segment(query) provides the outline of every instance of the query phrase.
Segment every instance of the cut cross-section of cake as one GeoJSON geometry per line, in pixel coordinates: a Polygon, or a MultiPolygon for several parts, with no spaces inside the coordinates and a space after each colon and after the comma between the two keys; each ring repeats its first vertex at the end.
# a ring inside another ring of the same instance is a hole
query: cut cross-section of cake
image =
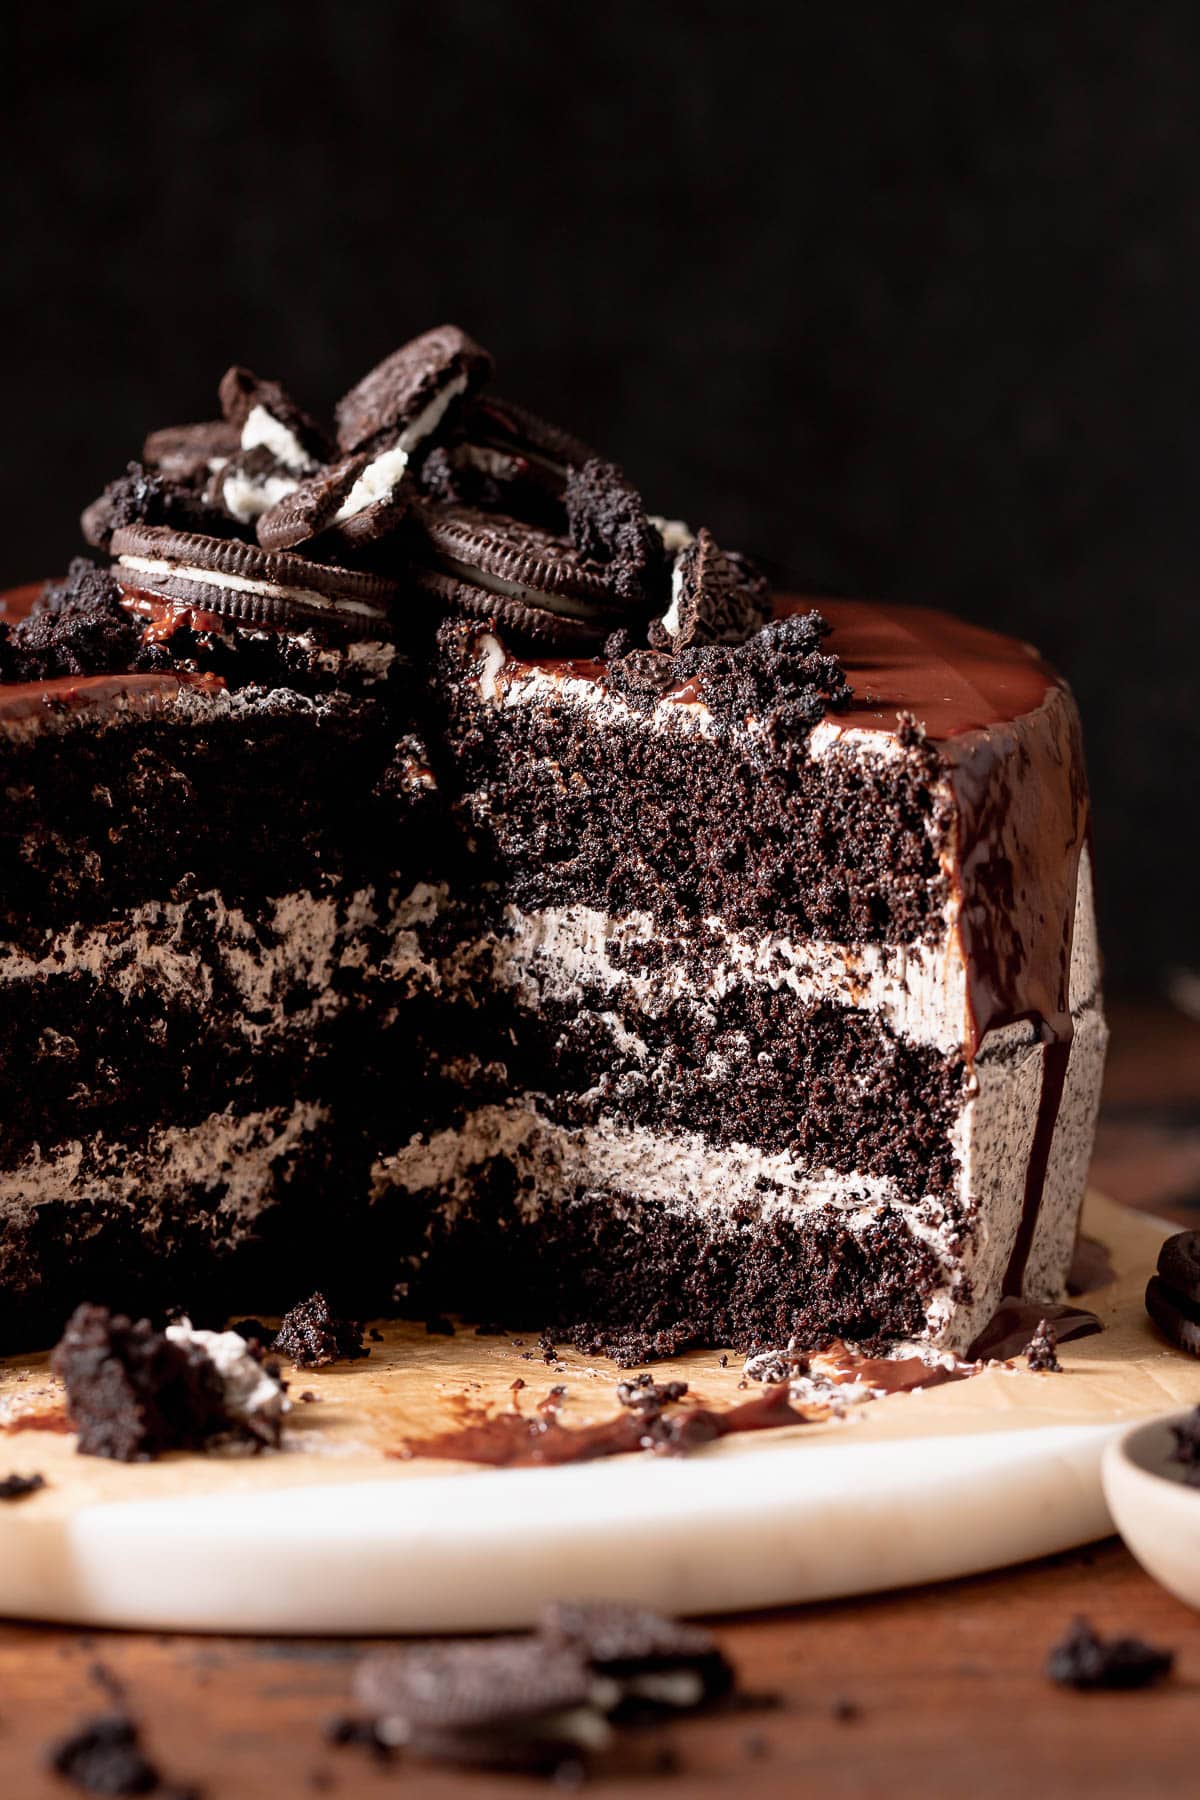
{"type": "Polygon", "coordinates": [[[701,1342],[818,1344],[836,1336],[876,1348],[902,1339],[965,1352],[1008,1292],[1046,1303],[1062,1299],[1090,1152],[1104,1046],[1078,719],[1069,691],[1026,646],[927,611],[821,601],[849,694],[836,687],[817,621],[799,609],[739,647],[698,652],[684,678],[666,656],[559,662],[515,656],[485,627],[443,627],[440,667],[453,786],[489,877],[471,931],[460,894],[442,901],[456,941],[429,961],[461,1082],[450,1116],[380,1158],[373,1181],[414,1290],[491,1315],[518,1294],[578,1341],[634,1360],[701,1342]]]}
{"type": "Polygon", "coordinates": [[[8,1341],[52,1336],[75,1304],[181,1305],[206,1326],[229,1304],[267,1312],[319,1287],[355,1318],[395,1307],[543,1328],[630,1362],[699,1344],[969,1351],[1004,1300],[1061,1301],[1086,1178],[1104,1049],[1080,727],[1068,688],[1028,647],[934,612],[835,600],[771,602],[762,576],[709,532],[649,514],[631,481],[572,435],[484,392],[491,358],[460,331],[444,326],[393,353],[341,403],[339,448],[280,387],[235,365],[219,388],[224,420],[156,432],[83,518],[88,541],[111,560],[11,600],[0,631],[0,1329],[8,1341]]]}

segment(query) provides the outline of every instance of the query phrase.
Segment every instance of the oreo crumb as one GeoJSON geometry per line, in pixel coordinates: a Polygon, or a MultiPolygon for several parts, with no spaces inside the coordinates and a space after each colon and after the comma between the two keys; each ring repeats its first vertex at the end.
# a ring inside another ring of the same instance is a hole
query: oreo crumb
{"type": "Polygon", "coordinates": [[[1061,1366],[1057,1354],[1058,1335],[1052,1322],[1047,1319],[1041,1319],[1025,1351],[1026,1362],[1030,1370],[1036,1372],[1061,1372],[1061,1366]]]}
{"type": "Polygon", "coordinates": [[[318,1396],[310,1390],[305,1390],[299,1394],[299,1400],[304,1403],[314,1403],[318,1401],[318,1396]]]}
{"type": "Polygon", "coordinates": [[[95,548],[108,550],[114,530],[133,524],[159,525],[214,536],[245,537],[246,529],[222,506],[214,504],[198,488],[136,462],[128,463],[125,473],[107,486],[101,496],[87,508],[80,519],[84,539],[95,548]]]}
{"type": "MultiPolygon", "coordinates": [[[[272,1328],[260,1320],[253,1318],[247,1318],[229,1323],[228,1328],[243,1337],[249,1345],[257,1344],[264,1347],[268,1345],[274,1335],[272,1328]]],[[[184,1308],[185,1316],[190,1318],[194,1316],[184,1308]]]]}
{"type": "Polygon", "coordinates": [[[1169,1676],[1174,1664],[1174,1652],[1157,1649],[1137,1637],[1118,1637],[1105,1640],[1098,1635],[1088,1619],[1081,1617],[1076,1619],[1062,1641],[1051,1651],[1046,1664],[1046,1674],[1056,1684],[1086,1691],[1140,1689],[1169,1676]]]}
{"type": "Polygon", "coordinates": [[[433,1317],[426,1320],[424,1328],[426,1335],[435,1335],[452,1337],[456,1335],[453,1323],[447,1317],[433,1317]]]}
{"type": "Polygon", "coordinates": [[[860,1709],[857,1703],[847,1697],[839,1696],[833,1700],[830,1706],[830,1712],[832,1717],[839,1722],[848,1723],[856,1721],[860,1716],[860,1709]]]}
{"type": "Polygon", "coordinates": [[[382,1333],[376,1328],[372,1327],[367,1331],[367,1336],[371,1342],[380,1343],[384,1341],[382,1333]]]}
{"type": "Polygon", "coordinates": [[[45,1488],[47,1484],[40,1472],[25,1476],[14,1473],[0,1480],[0,1501],[15,1501],[45,1488]]]}
{"type": "Polygon", "coordinates": [[[78,1452],[126,1462],[151,1460],[166,1450],[203,1448],[212,1438],[243,1429],[226,1411],[223,1383],[212,1361],[198,1346],[176,1344],[144,1319],[136,1321],[97,1305],[85,1304],[76,1309],[51,1357],[51,1367],[65,1385],[69,1417],[78,1435],[78,1452]]]}
{"type": "Polygon", "coordinates": [[[738,726],[752,714],[771,735],[805,735],[831,710],[846,708],[852,693],[839,658],[820,649],[831,628],[817,610],[774,621],[740,644],[688,647],[672,657],[677,680],[696,682],[704,703],[715,723],[738,726]]]}
{"type": "Polygon", "coordinates": [[[292,1307],[284,1317],[271,1347],[300,1368],[324,1367],[335,1362],[361,1359],[371,1354],[363,1342],[364,1329],[361,1323],[335,1317],[324,1295],[318,1290],[306,1300],[292,1307]]]}
{"type": "Polygon", "coordinates": [[[141,627],[120,604],[120,590],[111,575],[83,557],[73,560],[64,581],[46,587],[35,610],[12,625],[0,622],[0,680],[7,682],[35,681],[128,669],[136,659],[141,643],[141,627]]]}
{"type": "Polygon", "coordinates": [[[373,1720],[353,1715],[335,1715],[326,1722],[323,1734],[327,1743],[334,1747],[358,1746],[367,1749],[381,1760],[389,1760],[392,1750],[381,1738],[373,1720]]]}
{"type": "Polygon", "coordinates": [[[86,1793],[107,1796],[132,1796],[152,1793],[161,1788],[160,1772],[146,1757],[141,1748],[138,1726],[123,1712],[96,1717],[85,1722],[75,1731],[51,1747],[46,1761],[51,1770],[86,1793]]]}

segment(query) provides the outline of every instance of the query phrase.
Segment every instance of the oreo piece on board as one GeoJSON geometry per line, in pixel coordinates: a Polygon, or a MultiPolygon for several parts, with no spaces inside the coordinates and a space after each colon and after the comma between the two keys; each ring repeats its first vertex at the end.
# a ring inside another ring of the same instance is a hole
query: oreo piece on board
{"type": "Polygon", "coordinates": [[[488,380],[493,366],[489,354],[454,325],[443,325],[414,338],[379,363],[337,403],[337,441],[344,452],[388,447],[410,455],[422,443],[447,426],[456,410],[488,380]]]}
{"type": "Polygon", "coordinates": [[[710,531],[702,527],[693,540],[677,551],[674,559],[670,605],[664,615],[650,625],[648,636],[653,647],[674,653],[694,645],[744,642],[764,624],[768,609],[767,589],[759,575],[723,552],[710,531]]]}
{"type": "Polygon", "coordinates": [[[1158,1276],[1153,1276],[1148,1283],[1145,1296],[1146,1310],[1161,1334],[1171,1343],[1192,1356],[1200,1356],[1200,1308],[1173,1289],[1158,1276]]]}
{"type": "Polygon", "coordinates": [[[413,493],[411,482],[406,477],[407,456],[392,457],[386,452],[376,458],[365,452],[341,460],[294,485],[289,493],[260,516],[256,525],[259,542],[268,550],[286,549],[319,538],[357,552],[394,532],[408,515],[413,493]]]}
{"type": "Polygon", "coordinates": [[[1194,1356],[1200,1356],[1200,1232],[1185,1231],[1174,1234],[1161,1246],[1157,1262],[1157,1274],[1148,1282],[1145,1298],[1147,1312],[1164,1337],[1177,1347],[1194,1356]]]}
{"type": "Polygon", "coordinates": [[[617,1696],[610,1684],[599,1679],[570,1645],[529,1637],[503,1637],[486,1640],[424,1644],[405,1651],[372,1653],[358,1667],[354,1687],[356,1699],[372,1716],[379,1741],[433,1759],[480,1765],[535,1768],[549,1766],[569,1756],[606,1747],[611,1734],[604,1714],[617,1696]]]}
{"type": "Polygon", "coordinates": [[[395,584],[377,575],[309,561],[283,553],[270,553],[255,544],[136,524],[118,530],[112,538],[113,573],[125,593],[207,611],[243,625],[282,628],[324,624],[346,635],[364,637],[385,635],[395,584]]]}
{"type": "Polygon", "coordinates": [[[244,452],[264,447],[282,467],[296,477],[310,472],[329,457],[331,447],[327,435],[278,382],[262,379],[243,366],[233,364],[222,377],[218,391],[224,417],[239,433],[239,446],[244,452]]]}
{"type": "Polygon", "coordinates": [[[584,560],[572,545],[548,533],[505,516],[465,507],[424,507],[415,516],[424,541],[413,576],[418,585],[449,608],[482,619],[493,618],[519,636],[548,645],[596,646],[631,614],[612,587],[606,568],[584,560]]]}
{"type": "Polygon", "coordinates": [[[161,428],[148,434],[143,445],[142,462],[172,479],[183,481],[206,479],[220,463],[240,449],[240,431],[228,419],[161,428]]]}

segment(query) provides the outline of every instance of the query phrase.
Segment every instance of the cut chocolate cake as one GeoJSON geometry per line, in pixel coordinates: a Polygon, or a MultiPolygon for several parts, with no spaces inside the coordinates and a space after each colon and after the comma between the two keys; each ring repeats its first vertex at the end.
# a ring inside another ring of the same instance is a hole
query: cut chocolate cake
{"type": "Polygon", "coordinates": [[[1067,687],[1025,646],[935,613],[844,601],[775,601],[745,559],[647,510],[628,478],[569,435],[482,391],[491,359],[447,326],[395,352],[338,406],[339,450],[276,384],[233,369],[221,385],[224,421],[151,434],[141,460],[87,511],[88,536],[112,561],[12,604],[0,651],[0,921],[8,1130],[0,1150],[0,1282],[9,1337],[49,1332],[78,1300],[266,1308],[319,1285],[357,1316],[388,1306],[538,1324],[628,1362],[705,1342],[748,1348],[791,1340],[965,1352],[1007,1294],[1047,1305],[1062,1298],[1090,1151],[1104,1046],[1079,722],[1067,687]]]}

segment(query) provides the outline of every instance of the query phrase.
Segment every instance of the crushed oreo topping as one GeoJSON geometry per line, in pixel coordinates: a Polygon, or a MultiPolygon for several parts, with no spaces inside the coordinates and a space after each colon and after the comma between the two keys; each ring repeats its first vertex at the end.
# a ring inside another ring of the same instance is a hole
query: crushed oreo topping
{"type": "Polygon", "coordinates": [[[1174,1665],[1174,1652],[1158,1649],[1135,1637],[1101,1638],[1087,1619],[1082,1617],[1075,1620],[1064,1638],[1050,1653],[1046,1666],[1047,1677],[1058,1684],[1082,1690],[1127,1690],[1145,1687],[1169,1675],[1174,1665]]]}
{"type": "Polygon", "coordinates": [[[110,574],[85,558],[74,559],[64,581],[46,587],[36,610],[13,623],[0,622],[0,679],[11,682],[36,681],[125,670],[137,664],[141,641],[141,630],[120,603],[120,590],[110,574]]]}
{"type": "Polygon", "coordinates": [[[1061,1372],[1061,1366],[1057,1354],[1058,1337],[1053,1323],[1047,1319],[1041,1319],[1026,1349],[1025,1354],[1028,1367],[1032,1372],[1061,1372]]]}
{"type": "Polygon", "coordinates": [[[363,1343],[364,1327],[362,1323],[339,1318],[334,1315],[323,1293],[317,1291],[306,1300],[295,1305],[284,1316],[271,1347],[299,1368],[313,1368],[326,1366],[335,1362],[365,1358],[371,1353],[363,1343]]]}
{"type": "Polygon", "coordinates": [[[14,1501],[28,1496],[45,1488],[47,1484],[44,1477],[38,1472],[27,1476],[14,1473],[0,1480],[0,1501],[14,1501]]]}
{"type": "Polygon", "coordinates": [[[216,535],[237,535],[241,529],[239,522],[232,517],[211,485],[219,476],[212,476],[207,490],[201,490],[189,482],[131,460],[124,474],[108,485],[101,496],[83,511],[80,522],[84,539],[95,548],[107,551],[114,531],[130,524],[145,523],[216,535]]]}

